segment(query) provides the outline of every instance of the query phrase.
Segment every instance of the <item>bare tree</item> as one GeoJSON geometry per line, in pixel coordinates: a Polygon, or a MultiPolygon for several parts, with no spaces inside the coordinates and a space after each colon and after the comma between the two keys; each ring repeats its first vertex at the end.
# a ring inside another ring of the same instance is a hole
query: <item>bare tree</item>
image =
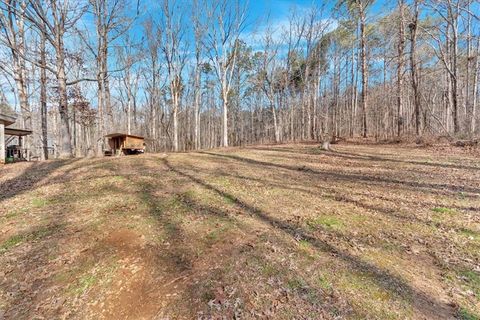
{"type": "Polygon", "coordinates": [[[403,84],[404,62],[405,38],[405,27],[404,14],[405,0],[398,0],[398,50],[397,52],[398,56],[397,69],[397,136],[400,137],[402,131],[403,119],[402,115],[403,107],[403,84]]]}
{"type": "Polygon", "coordinates": [[[200,17],[201,7],[198,0],[194,0],[192,8],[192,16],[194,33],[195,43],[195,54],[194,77],[194,103],[193,101],[194,107],[194,148],[198,150],[201,146],[200,123],[200,115],[201,93],[201,77],[202,59],[202,55],[204,50],[203,45],[205,34],[205,26],[200,17]]]}
{"type": "Polygon", "coordinates": [[[96,68],[97,96],[98,114],[99,116],[97,130],[97,154],[102,155],[105,142],[104,136],[113,124],[113,118],[110,87],[109,56],[110,47],[112,43],[129,30],[133,20],[127,18],[126,14],[127,4],[126,0],[89,0],[95,23],[96,33],[96,37],[90,37],[88,33],[88,28],[79,31],[79,34],[86,44],[91,53],[95,57],[96,68]],[[96,45],[90,41],[95,38],[96,45]]]}
{"type": "Polygon", "coordinates": [[[180,97],[182,90],[182,73],[187,55],[186,54],[187,49],[183,47],[184,25],[183,17],[178,14],[181,10],[178,10],[178,3],[174,0],[163,0],[163,6],[162,37],[162,49],[166,63],[168,73],[171,105],[171,109],[173,120],[173,150],[177,152],[179,149],[178,117],[180,102],[180,97]]]}
{"type": "Polygon", "coordinates": [[[41,117],[42,138],[43,156],[44,160],[48,160],[48,122],[47,111],[48,113],[47,104],[47,71],[46,48],[46,37],[44,33],[41,33],[40,48],[40,95],[41,117]]]}
{"type": "Polygon", "coordinates": [[[417,36],[419,12],[419,4],[418,0],[414,0],[413,9],[412,20],[409,25],[410,33],[410,60],[411,82],[414,97],[415,119],[415,131],[417,136],[421,135],[420,134],[420,97],[418,79],[418,66],[416,54],[417,47],[417,36]]]}
{"type": "MultiPolygon", "coordinates": [[[[126,99],[121,98],[122,104],[125,104],[126,116],[126,126],[128,135],[132,133],[132,112],[135,113],[136,99],[136,94],[139,85],[140,73],[135,71],[135,65],[141,61],[142,55],[137,50],[137,45],[132,43],[129,36],[125,36],[124,45],[117,47],[117,63],[120,76],[119,77],[121,84],[119,90],[122,95],[123,93],[122,87],[124,88],[126,99]],[[125,99],[127,103],[123,103],[125,99]]],[[[136,124],[134,120],[134,126],[136,130],[136,124]]]]}
{"type": "MultiPolygon", "coordinates": [[[[28,128],[32,127],[31,111],[28,98],[26,61],[25,58],[26,54],[25,41],[25,13],[27,2],[24,0],[19,1],[15,0],[6,0],[0,8],[0,42],[7,46],[10,50],[10,54],[12,63],[12,73],[19,99],[19,104],[23,119],[23,125],[28,128]]],[[[27,139],[27,149],[29,144],[27,139]]]]}
{"type": "Polygon", "coordinates": [[[228,148],[228,116],[229,94],[232,84],[233,74],[237,61],[238,40],[245,26],[246,18],[246,7],[241,1],[237,0],[233,2],[226,0],[213,0],[207,9],[208,21],[208,29],[206,39],[207,53],[215,71],[220,87],[223,114],[222,119],[223,130],[222,136],[223,146],[228,148]]]}
{"type": "MultiPolygon", "coordinates": [[[[65,61],[66,61],[65,38],[66,31],[72,28],[84,13],[87,8],[79,3],[65,0],[46,0],[45,2],[40,0],[31,0],[30,4],[25,11],[26,15],[31,23],[43,34],[54,49],[55,53],[55,69],[50,69],[56,76],[58,87],[58,106],[60,117],[60,132],[61,142],[60,157],[65,158],[73,157],[71,135],[69,122],[67,90],[68,85],[65,61]]],[[[78,80],[73,81],[78,83],[78,80]]]]}
{"type": "Polygon", "coordinates": [[[278,85],[276,81],[278,81],[277,77],[278,73],[277,64],[277,57],[279,45],[274,40],[272,35],[273,31],[268,27],[262,40],[264,47],[264,51],[258,55],[260,58],[260,65],[259,63],[260,70],[256,71],[257,75],[255,79],[255,85],[259,86],[267,98],[272,115],[273,121],[275,140],[276,144],[280,142],[280,134],[277,116],[276,95],[275,91],[278,85]]]}

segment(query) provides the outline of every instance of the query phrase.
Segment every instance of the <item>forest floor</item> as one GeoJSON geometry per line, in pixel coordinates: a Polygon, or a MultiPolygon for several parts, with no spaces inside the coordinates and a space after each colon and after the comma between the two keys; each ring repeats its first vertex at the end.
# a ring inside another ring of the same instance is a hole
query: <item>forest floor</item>
{"type": "Polygon", "coordinates": [[[332,151],[321,151],[314,143],[225,149],[191,153],[165,154],[96,159],[81,159],[14,164],[0,167],[0,319],[262,319],[477,319],[480,314],[480,162],[478,157],[454,150],[392,145],[335,145],[332,151]]]}

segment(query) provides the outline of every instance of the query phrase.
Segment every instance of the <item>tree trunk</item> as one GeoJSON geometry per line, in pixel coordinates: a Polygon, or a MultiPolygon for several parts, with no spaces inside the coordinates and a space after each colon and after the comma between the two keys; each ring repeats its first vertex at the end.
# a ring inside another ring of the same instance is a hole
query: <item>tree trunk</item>
{"type": "Polygon", "coordinates": [[[41,66],[40,71],[40,96],[41,118],[41,124],[43,157],[44,161],[48,159],[48,137],[47,104],[47,84],[46,63],[47,65],[46,56],[46,40],[45,35],[42,31],[41,37],[40,48],[40,62],[41,66]]]}
{"type": "Polygon", "coordinates": [[[223,147],[228,147],[228,113],[227,115],[228,109],[228,92],[225,91],[227,90],[223,90],[222,98],[223,106],[223,136],[223,147]]]}
{"type": "MultiPolygon", "coordinates": [[[[73,158],[71,136],[69,123],[68,108],[67,85],[65,67],[65,56],[64,41],[63,37],[65,32],[63,22],[64,17],[54,16],[55,22],[55,41],[54,45],[56,54],[56,75],[58,83],[58,99],[59,101],[58,106],[60,118],[60,150],[59,154],[60,158],[73,158]]],[[[52,7],[53,12],[57,12],[56,2],[52,2],[53,9],[52,7]]]]}
{"type": "Polygon", "coordinates": [[[475,134],[476,130],[477,109],[478,89],[479,70],[480,62],[480,36],[477,40],[477,45],[475,63],[474,74],[472,100],[472,116],[470,120],[470,130],[472,134],[475,134]]]}
{"type": "Polygon", "coordinates": [[[179,152],[178,137],[178,102],[176,89],[172,89],[172,93],[173,113],[173,148],[175,152],[179,152]]]}
{"type": "Polygon", "coordinates": [[[199,112],[200,106],[200,88],[201,84],[200,73],[200,67],[198,63],[196,64],[195,70],[194,99],[194,146],[195,150],[196,150],[200,149],[201,145],[200,140],[200,116],[199,112]]]}
{"type": "MultiPolygon", "coordinates": [[[[452,50],[451,54],[452,64],[452,72],[451,76],[452,86],[452,106],[453,108],[452,113],[454,128],[454,133],[458,133],[460,130],[458,111],[459,98],[458,87],[458,60],[457,62],[458,54],[458,7],[453,13],[453,9],[454,8],[450,7],[450,13],[452,21],[452,50]]],[[[457,0],[457,6],[460,4],[457,0]]]]}
{"type": "Polygon", "coordinates": [[[402,126],[403,95],[403,58],[405,42],[404,35],[404,0],[398,0],[399,14],[399,32],[398,55],[397,78],[397,136],[399,137],[401,136],[402,126]]]}
{"type": "Polygon", "coordinates": [[[361,4],[360,13],[360,23],[361,45],[361,54],[362,88],[362,119],[363,137],[366,138],[368,133],[367,126],[367,100],[368,96],[367,92],[368,88],[368,73],[366,57],[366,15],[365,11],[366,9],[363,4],[361,4]]]}
{"type": "Polygon", "coordinates": [[[418,9],[418,0],[415,0],[414,5],[414,11],[413,20],[410,24],[410,31],[411,35],[410,40],[410,44],[411,48],[410,53],[411,84],[412,86],[414,97],[414,103],[415,125],[415,131],[417,136],[421,135],[420,134],[420,96],[418,82],[417,66],[416,53],[416,46],[418,23],[418,18],[419,14],[418,9]]]}

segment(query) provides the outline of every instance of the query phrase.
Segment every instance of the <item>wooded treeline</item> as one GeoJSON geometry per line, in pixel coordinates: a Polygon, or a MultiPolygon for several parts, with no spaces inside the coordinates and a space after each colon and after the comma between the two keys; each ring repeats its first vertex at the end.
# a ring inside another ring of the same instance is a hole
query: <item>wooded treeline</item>
{"type": "Polygon", "coordinates": [[[479,2],[472,0],[401,0],[379,4],[371,0],[345,0],[300,10],[293,8],[286,20],[253,19],[243,0],[166,0],[145,4],[140,1],[112,0],[0,0],[0,83],[1,105],[15,108],[21,116],[20,126],[35,131],[27,143],[32,153],[46,159],[53,148],[55,157],[101,155],[106,147],[104,135],[111,132],[125,132],[146,136],[149,151],[172,150],[176,151],[250,144],[310,140],[324,141],[345,137],[367,137],[384,140],[443,136],[462,139],[478,136],[480,129],[478,93],[480,39],[479,2]]]}

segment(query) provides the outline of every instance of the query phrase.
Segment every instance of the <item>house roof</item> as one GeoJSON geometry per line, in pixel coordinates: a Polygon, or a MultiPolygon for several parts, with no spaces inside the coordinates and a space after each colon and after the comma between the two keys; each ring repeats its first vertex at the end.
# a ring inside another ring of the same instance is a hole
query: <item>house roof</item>
{"type": "Polygon", "coordinates": [[[128,134],[122,133],[110,133],[112,134],[108,134],[104,136],[108,138],[121,137],[131,137],[140,139],[144,139],[144,137],[135,135],[128,134]]]}
{"type": "Polygon", "coordinates": [[[16,116],[8,115],[1,113],[0,114],[0,123],[2,123],[6,126],[12,125],[16,120],[16,116]]]}
{"type": "Polygon", "coordinates": [[[32,132],[31,130],[27,130],[11,128],[5,128],[5,130],[4,130],[6,135],[15,136],[26,136],[32,134],[32,132]]]}

